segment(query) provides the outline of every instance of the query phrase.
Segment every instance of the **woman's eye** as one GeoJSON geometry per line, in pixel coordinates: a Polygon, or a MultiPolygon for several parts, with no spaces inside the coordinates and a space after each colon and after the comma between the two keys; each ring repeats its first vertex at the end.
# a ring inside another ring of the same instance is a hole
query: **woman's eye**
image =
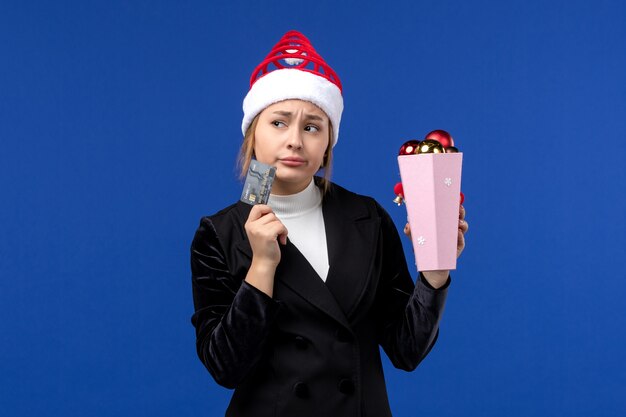
{"type": "Polygon", "coordinates": [[[272,124],[277,127],[280,127],[285,126],[285,123],[281,121],[272,121],[272,124]]]}
{"type": "Polygon", "coordinates": [[[317,126],[313,125],[308,125],[305,127],[305,131],[310,132],[318,132],[319,130],[319,128],[317,126]]]}

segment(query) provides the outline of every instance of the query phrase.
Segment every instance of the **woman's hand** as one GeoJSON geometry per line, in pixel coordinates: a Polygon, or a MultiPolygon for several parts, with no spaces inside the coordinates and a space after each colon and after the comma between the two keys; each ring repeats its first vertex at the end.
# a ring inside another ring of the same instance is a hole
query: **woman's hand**
{"type": "Polygon", "coordinates": [[[287,229],[277,217],[269,206],[260,204],[253,207],[244,226],[253,253],[251,265],[245,279],[247,282],[271,297],[273,296],[273,290],[274,276],[276,268],[280,262],[281,254],[279,246],[279,242],[284,245],[287,243],[287,229]]]}
{"type": "Polygon", "coordinates": [[[469,226],[465,219],[465,209],[461,204],[459,214],[459,227],[458,231],[457,250],[457,260],[461,254],[465,247],[465,240],[464,235],[468,230],[469,226]]]}
{"type": "MultiPolygon", "coordinates": [[[[465,238],[464,236],[467,231],[469,226],[465,218],[466,213],[464,207],[460,204],[459,215],[458,235],[457,244],[457,260],[465,247],[465,238]]],[[[423,273],[428,282],[436,289],[445,284],[450,271],[425,271],[423,273]]],[[[411,239],[411,232],[409,223],[407,222],[404,228],[404,233],[411,239]]]]}
{"type": "Polygon", "coordinates": [[[253,261],[275,266],[279,264],[281,255],[278,242],[285,245],[287,240],[287,229],[277,217],[269,206],[258,204],[253,207],[244,226],[249,240],[253,255],[253,261]]]}

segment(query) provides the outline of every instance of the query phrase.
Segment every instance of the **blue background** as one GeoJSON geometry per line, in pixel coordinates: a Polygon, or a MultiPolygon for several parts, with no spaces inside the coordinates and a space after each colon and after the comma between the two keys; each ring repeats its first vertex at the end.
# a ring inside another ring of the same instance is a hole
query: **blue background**
{"type": "MultiPolygon", "coordinates": [[[[240,138],[241,106],[251,72],[287,29],[300,29],[342,78],[346,108],[335,153],[334,181],[380,201],[401,228],[406,214],[392,203],[392,187],[399,179],[396,157],[400,144],[436,128],[449,130],[464,153],[463,182],[469,225],[466,249],[453,276],[440,339],[428,358],[413,374],[395,370],[384,357],[390,400],[395,416],[617,416],[626,412],[626,287],[623,263],[625,253],[626,7],[623,1],[423,1],[379,2],[36,1],[0,2],[0,414],[8,416],[222,416],[232,392],[217,386],[195,355],[188,248],[201,216],[212,213],[236,200],[241,189],[234,168],[240,138]]],[[[405,238],[405,251],[412,264],[411,243],[405,238]]]]}

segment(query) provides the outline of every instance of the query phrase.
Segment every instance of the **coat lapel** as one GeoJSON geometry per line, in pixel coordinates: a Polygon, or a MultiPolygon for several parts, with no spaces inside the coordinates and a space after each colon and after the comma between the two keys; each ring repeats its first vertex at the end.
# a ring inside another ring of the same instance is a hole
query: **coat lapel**
{"type": "Polygon", "coordinates": [[[349,327],[348,321],[342,309],[331,292],[311,265],[290,240],[286,245],[281,247],[281,261],[277,269],[276,274],[279,281],[302,297],[302,298],[346,327],[349,327]]]}
{"type": "Polygon", "coordinates": [[[333,294],[346,316],[351,317],[355,311],[368,286],[376,256],[380,225],[380,218],[372,217],[362,198],[355,198],[354,195],[339,187],[334,186],[325,197],[323,205],[323,211],[329,256],[330,269],[325,284],[333,294]]]}

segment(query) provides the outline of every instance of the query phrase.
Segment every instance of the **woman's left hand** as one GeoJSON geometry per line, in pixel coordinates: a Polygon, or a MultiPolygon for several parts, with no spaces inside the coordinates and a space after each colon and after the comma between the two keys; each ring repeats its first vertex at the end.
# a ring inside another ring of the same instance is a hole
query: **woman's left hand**
{"type": "MultiPolygon", "coordinates": [[[[464,236],[467,231],[469,227],[468,223],[465,220],[465,216],[466,212],[463,206],[460,204],[459,215],[458,235],[457,246],[457,260],[465,247],[465,238],[464,236]]],[[[410,239],[411,235],[411,232],[409,223],[407,222],[404,228],[404,232],[410,239]]]]}

